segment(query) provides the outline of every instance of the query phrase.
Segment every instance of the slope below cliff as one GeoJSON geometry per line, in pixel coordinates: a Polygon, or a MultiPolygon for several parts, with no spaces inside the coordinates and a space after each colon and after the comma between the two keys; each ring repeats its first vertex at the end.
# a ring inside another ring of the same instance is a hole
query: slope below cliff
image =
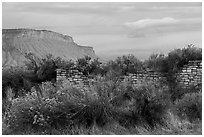
{"type": "Polygon", "coordinates": [[[23,66],[26,60],[27,60],[24,56],[24,54],[29,52],[34,53],[37,57],[42,58],[49,54],[51,54],[55,57],[60,57],[66,60],[71,60],[69,59],[76,60],[77,58],[81,58],[85,56],[89,56],[94,59],[96,59],[97,58],[92,47],[82,46],[77,45],[70,36],[60,34],[55,32],[44,30],[22,29],[3,29],[2,32],[2,64],[3,68],[9,67],[12,66],[23,66]]]}

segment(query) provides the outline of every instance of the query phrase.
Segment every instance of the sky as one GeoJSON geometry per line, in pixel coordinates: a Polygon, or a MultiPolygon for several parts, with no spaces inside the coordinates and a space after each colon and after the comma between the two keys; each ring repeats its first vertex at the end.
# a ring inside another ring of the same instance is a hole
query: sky
{"type": "Polygon", "coordinates": [[[156,2],[152,3],[148,2],[143,3],[141,2],[110,2],[106,3],[102,2],[92,3],[88,2],[68,3],[41,3],[43,2],[35,3],[14,3],[10,2],[8,3],[4,2],[2,5],[2,24],[3,28],[21,28],[44,29],[53,31],[71,36],[77,44],[84,46],[89,46],[93,47],[96,54],[100,57],[106,60],[116,58],[114,57],[131,54],[142,60],[146,59],[153,53],[162,53],[166,54],[176,48],[182,48],[190,44],[193,44],[198,47],[202,47],[202,3],[200,2],[195,3],[191,2],[181,3],[176,2],[172,3],[162,3],[156,2]]]}

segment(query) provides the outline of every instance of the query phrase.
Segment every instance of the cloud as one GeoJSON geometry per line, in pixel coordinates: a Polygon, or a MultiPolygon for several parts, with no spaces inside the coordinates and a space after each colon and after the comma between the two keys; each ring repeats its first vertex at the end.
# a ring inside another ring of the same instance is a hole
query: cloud
{"type": "Polygon", "coordinates": [[[166,18],[158,19],[142,19],[135,22],[126,22],[124,25],[130,28],[136,29],[140,29],[148,27],[153,27],[167,25],[176,24],[178,21],[179,23],[179,21],[173,18],[169,17],[164,17],[166,18]]]}
{"type": "Polygon", "coordinates": [[[133,22],[127,22],[123,24],[125,26],[128,36],[128,37],[132,38],[137,37],[145,37],[151,35],[155,36],[159,35],[163,35],[169,33],[174,33],[190,31],[200,31],[201,29],[202,22],[201,18],[197,18],[179,19],[175,19],[171,17],[163,17],[165,18],[157,19],[143,19],[133,22]]]}

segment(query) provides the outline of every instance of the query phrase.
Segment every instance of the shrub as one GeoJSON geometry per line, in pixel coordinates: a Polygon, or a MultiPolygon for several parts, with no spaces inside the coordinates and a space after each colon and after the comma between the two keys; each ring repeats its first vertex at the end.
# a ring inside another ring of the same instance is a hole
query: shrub
{"type": "Polygon", "coordinates": [[[173,74],[179,71],[184,65],[188,63],[188,61],[198,60],[202,60],[202,49],[194,46],[194,45],[191,44],[186,47],[178,49],[175,49],[168,53],[168,55],[166,56],[162,54],[152,54],[149,58],[145,63],[149,68],[155,71],[158,71],[168,73],[173,73],[173,74]]]}
{"type": "Polygon", "coordinates": [[[191,122],[197,119],[202,119],[202,94],[201,92],[199,93],[191,93],[185,94],[183,98],[179,100],[178,101],[175,106],[175,110],[178,116],[182,119],[186,119],[190,121],[191,122]]]}
{"type": "MultiPolygon", "coordinates": [[[[76,90],[80,93],[74,92],[74,95],[78,94],[77,95],[74,101],[71,101],[76,103],[77,104],[81,104],[77,106],[84,106],[82,107],[81,107],[80,111],[78,111],[76,115],[75,115],[70,119],[73,119],[74,123],[88,127],[92,126],[95,124],[98,126],[102,127],[114,120],[114,115],[115,117],[116,112],[115,108],[110,103],[113,97],[112,92],[111,83],[102,81],[95,83],[95,85],[94,85],[89,88],[85,89],[85,91],[80,90],[76,90]]],[[[72,95],[69,97],[71,98],[74,96],[72,95]]]]}
{"type": "Polygon", "coordinates": [[[42,83],[39,89],[33,88],[31,92],[25,96],[14,99],[11,106],[7,120],[10,130],[17,131],[26,130],[28,127],[35,130],[45,130],[60,129],[66,126],[71,128],[76,126],[88,128],[93,127],[94,124],[99,127],[103,127],[111,123],[117,122],[124,127],[133,127],[139,125],[154,127],[158,124],[164,124],[166,113],[169,108],[168,96],[166,94],[167,89],[151,82],[147,82],[142,85],[135,87],[126,82],[114,81],[108,81],[104,78],[98,76],[97,82],[93,85],[89,87],[85,87],[82,85],[72,85],[67,81],[54,85],[50,82],[42,83]]]}
{"type": "Polygon", "coordinates": [[[13,131],[23,131],[29,128],[36,130],[45,130],[61,128],[65,126],[69,126],[78,125],[88,127],[94,126],[94,123],[99,126],[103,126],[112,120],[115,115],[114,110],[110,104],[107,88],[97,91],[97,87],[87,88],[81,87],[77,87],[73,86],[68,83],[60,86],[54,86],[49,83],[51,82],[46,82],[41,85],[41,91],[42,95],[38,94],[40,92],[33,88],[31,93],[26,94],[26,96],[17,98],[12,100],[12,104],[8,113],[6,122],[9,128],[13,131]]]}
{"type": "Polygon", "coordinates": [[[179,85],[175,87],[174,90],[171,95],[171,99],[174,101],[181,99],[187,94],[190,93],[199,93],[202,89],[201,90],[201,85],[195,85],[197,86],[192,85],[187,88],[183,88],[183,87],[179,85]]]}
{"type": "MultiPolygon", "coordinates": [[[[46,91],[50,91],[50,83],[48,82],[49,83],[44,83],[44,84],[41,88],[43,94],[42,95],[44,96],[40,96],[39,91],[36,91],[33,87],[31,93],[26,94],[26,96],[17,98],[12,100],[12,104],[8,113],[7,120],[7,124],[10,129],[15,132],[16,131],[23,131],[29,128],[37,130],[41,130],[48,129],[52,127],[55,127],[63,125],[68,123],[66,117],[66,113],[61,109],[60,108],[61,104],[58,100],[57,94],[53,92],[54,93],[47,94],[45,93],[49,93],[46,91]]],[[[52,87],[53,91],[55,91],[56,90],[52,87]]]]}
{"type": "Polygon", "coordinates": [[[135,73],[139,71],[143,70],[143,65],[142,61],[138,60],[134,55],[129,55],[125,56],[125,55],[121,57],[116,58],[118,59],[112,60],[106,63],[106,67],[104,69],[108,70],[107,71],[107,72],[112,71],[116,72],[119,75],[125,75],[129,73],[135,73]]]}
{"type": "Polygon", "coordinates": [[[20,91],[23,87],[24,89],[24,82],[22,76],[22,75],[24,72],[23,70],[17,67],[16,68],[4,69],[2,72],[2,98],[5,98],[7,95],[6,91],[7,87],[10,87],[14,89],[12,91],[14,92],[15,96],[16,97],[20,95],[20,91]]]}
{"type": "Polygon", "coordinates": [[[102,64],[97,57],[97,59],[92,59],[91,57],[87,56],[83,57],[85,58],[81,58],[77,59],[76,64],[76,69],[83,73],[83,74],[87,76],[88,75],[98,75],[105,72],[102,71],[104,71],[101,65],[102,64]]]}
{"type": "Polygon", "coordinates": [[[172,96],[172,101],[175,101],[177,96],[177,91],[179,91],[181,90],[179,86],[178,88],[178,84],[176,80],[176,73],[180,71],[182,67],[188,63],[189,61],[198,60],[202,60],[202,49],[194,46],[194,45],[191,44],[186,47],[178,49],[175,49],[170,52],[169,52],[167,56],[165,56],[162,54],[155,54],[151,55],[149,59],[145,62],[146,66],[155,71],[157,71],[161,72],[166,76],[168,84],[170,88],[170,90],[169,91],[172,96]]]}
{"type": "Polygon", "coordinates": [[[153,83],[149,82],[151,83],[145,82],[147,83],[143,83],[143,85],[136,87],[132,87],[126,88],[130,91],[127,91],[127,95],[129,95],[130,99],[131,97],[133,102],[129,107],[129,113],[123,114],[122,115],[126,117],[122,119],[122,123],[128,123],[124,126],[138,125],[142,124],[143,125],[147,125],[153,128],[154,127],[158,124],[164,124],[167,111],[169,108],[169,98],[168,94],[166,94],[165,88],[156,86],[153,83]]]}
{"type": "Polygon", "coordinates": [[[157,54],[153,53],[155,54],[150,55],[149,59],[144,62],[144,63],[146,66],[147,67],[154,71],[158,72],[162,72],[166,71],[166,63],[165,65],[166,61],[166,56],[163,54],[157,54]]]}
{"type": "Polygon", "coordinates": [[[9,111],[11,104],[11,102],[14,97],[13,89],[11,87],[7,87],[6,90],[6,97],[2,98],[2,114],[5,115],[3,114],[7,115],[5,114],[9,111]]]}
{"type": "Polygon", "coordinates": [[[51,80],[56,78],[56,73],[55,71],[57,67],[56,64],[58,63],[59,65],[59,61],[57,59],[55,60],[53,56],[51,54],[47,55],[46,56],[45,58],[41,59],[37,57],[37,56],[32,53],[28,53],[24,56],[30,61],[25,63],[27,64],[25,64],[30,74],[29,75],[33,74],[31,75],[33,76],[28,79],[31,79],[33,81],[32,79],[36,79],[35,82],[35,83],[39,83],[45,81],[51,81],[51,80]]]}
{"type": "MultiPolygon", "coordinates": [[[[8,127],[13,131],[23,131],[29,128],[29,127],[34,128],[38,128],[39,129],[43,127],[41,126],[45,126],[46,122],[45,120],[45,116],[42,112],[42,107],[46,107],[43,105],[45,105],[43,101],[42,103],[41,101],[35,92],[31,93],[33,94],[29,94],[23,98],[24,97],[14,99],[11,106],[7,120],[8,127]],[[39,126],[40,128],[37,127],[39,126]]],[[[48,118],[47,116],[46,118],[48,118]]]]}

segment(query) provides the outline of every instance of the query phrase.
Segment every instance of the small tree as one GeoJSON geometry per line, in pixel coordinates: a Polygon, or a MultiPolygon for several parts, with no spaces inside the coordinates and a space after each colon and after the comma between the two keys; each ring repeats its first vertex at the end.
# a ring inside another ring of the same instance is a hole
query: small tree
{"type": "MultiPolygon", "coordinates": [[[[33,77],[33,81],[34,79],[37,80],[33,83],[38,82],[49,81],[56,77],[56,73],[55,71],[57,67],[55,62],[54,59],[54,58],[51,54],[47,55],[46,56],[45,58],[41,59],[40,59],[37,57],[32,53],[28,53],[26,56],[26,58],[30,60],[30,62],[25,64],[30,72],[28,72],[31,77],[30,77],[32,81],[32,77],[33,77]],[[32,73],[32,76],[31,75],[32,73]]],[[[24,76],[26,77],[25,74],[24,76]]]]}
{"type": "Polygon", "coordinates": [[[107,65],[109,66],[109,70],[113,70],[119,72],[121,72],[120,76],[121,75],[125,75],[129,73],[137,73],[138,71],[142,71],[143,69],[143,63],[139,60],[133,55],[130,55],[126,56],[118,57],[116,60],[108,62],[107,65]]]}
{"type": "Polygon", "coordinates": [[[190,61],[197,60],[202,60],[202,49],[200,48],[195,47],[195,46],[191,44],[186,47],[179,49],[174,49],[173,51],[169,52],[167,56],[165,56],[162,54],[155,54],[151,55],[148,61],[146,61],[147,66],[151,69],[161,72],[166,76],[168,84],[170,88],[170,94],[171,94],[173,98],[171,99],[175,100],[178,94],[178,90],[180,90],[180,88],[176,80],[176,73],[178,73],[182,68],[185,65],[190,61]]]}
{"type": "Polygon", "coordinates": [[[156,53],[157,54],[152,54],[146,62],[145,60],[145,63],[146,67],[147,67],[154,71],[159,72],[165,72],[167,68],[166,67],[166,58],[164,54],[160,54],[156,53]]]}
{"type": "Polygon", "coordinates": [[[76,68],[75,63],[73,60],[68,60],[68,61],[63,59],[59,57],[58,57],[54,59],[55,65],[56,63],[57,68],[66,69],[70,69],[68,70],[72,69],[75,69],[76,68]]]}
{"type": "Polygon", "coordinates": [[[89,73],[95,75],[102,75],[103,71],[103,69],[101,65],[103,64],[98,60],[100,59],[93,59],[95,60],[91,61],[90,65],[90,69],[89,73]]]}
{"type": "Polygon", "coordinates": [[[102,64],[98,59],[91,59],[91,57],[87,56],[83,57],[85,58],[79,58],[76,62],[76,69],[77,69],[85,75],[90,75],[90,74],[94,75],[98,75],[99,74],[103,71],[101,67],[101,63],[102,64]]]}

